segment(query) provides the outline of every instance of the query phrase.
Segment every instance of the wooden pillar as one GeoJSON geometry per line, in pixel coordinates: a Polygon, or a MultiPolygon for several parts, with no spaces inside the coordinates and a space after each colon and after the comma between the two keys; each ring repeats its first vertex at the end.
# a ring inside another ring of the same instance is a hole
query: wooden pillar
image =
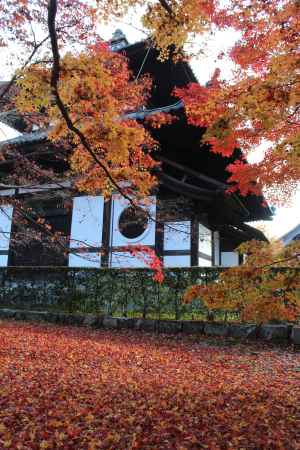
{"type": "Polygon", "coordinates": [[[102,253],[101,266],[104,267],[109,267],[109,260],[111,248],[110,242],[111,238],[111,213],[112,201],[113,200],[109,199],[104,204],[103,224],[102,245],[102,253]]]}
{"type": "Polygon", "coordinates": [[[163,209],[162,200],[158,198],[157,205],[156,221],[155,228],[155,252],[162,262],[163,262],[164,249],[164,223],[162,219],[163,215],[163,209]]]}
{"type": "Polygon", "coordinates": [[[199,257],[199,223],[197,219],[193,217],[191,224],[191,266],[197,266],[200,264],[198,263],[199,257]]]}

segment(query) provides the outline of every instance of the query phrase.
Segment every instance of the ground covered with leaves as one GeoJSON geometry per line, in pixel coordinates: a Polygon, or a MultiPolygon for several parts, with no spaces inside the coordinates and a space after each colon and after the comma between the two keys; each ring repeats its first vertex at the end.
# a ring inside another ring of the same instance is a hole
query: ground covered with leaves
{"type": "Polygon", "coordinates": [[[300,355],[289,350],[262,345],[230,344],[223,341],[209,342],[203,338],[180,338],[129,332],[117,332],[9,322],[1,322],[0,327],[0,448],[23,449],[113,449],[117,450],[134,449],[252,449],[299,449],[299,430],[300,378],[300,355]]]}

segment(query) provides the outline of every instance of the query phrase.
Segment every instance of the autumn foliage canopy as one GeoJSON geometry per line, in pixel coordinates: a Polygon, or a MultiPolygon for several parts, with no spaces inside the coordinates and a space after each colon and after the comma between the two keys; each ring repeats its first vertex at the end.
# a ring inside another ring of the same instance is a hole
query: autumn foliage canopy
{"type": "MultiPolygon", "coordinates": [[[[116,187],[111,180],[118,184],[125,180],[131,180],[131,191],[136,185],[141,196],[146,196],[155,183],[150,171],[155,165],[154,160],[143,150],[146,146],[150,150],[154,148],[155,143],[143,125],[134,120],[126,120],[126,113],[137,110],[146,104],[152,80],[144,76],[135,82],[130,79],[130,75],[125,58],[117,53],[112,53],[104,43],[97,42],[82,53],[74,56],[68,53],[61,59],[60,66],[61,73],[58,87],[61,100],[67,106],[70,119],[78,128],[81,134],[85,136],[85,142],[82,143],[79,136],[70,130],[57,105],[53,102],[50,81],[51,74],[46,64],[38,64],[24,71],[22,78],[19,82],[20,92],[16,100],[17,106],[23,113],[37,116],[42,107],[46,112],[40,119],[49,127],[54,124],[50,131],[50,139],[56,143],[75,146],[70,158],[71,170],[78,176],[77,186],[79,190],[94,194],[101,191],[105,197],[116,187]],[[104,162],[107,173],[100,167],[98,161],[104,162]],[[92,152],[87,151],[86,144],[91,148],[92,152]],[[108,171],[111,179],[106,176],[108,171]],[[31,102],[32,97],[35,101],[31,102]]],[[[122,192],[129,192],[123,187],[122,192]]]]}
{"type": "MultiPolygon", "coordinates": [[[[183,100],[188,122],[205,129],[203,141],[210,144],[211,151],[229,157],[237,147],[241,150],[240,157],[227,167],[229,174],[229,192],[237,191],[243,195],[261,193],[263,188],[268,189],[269,197],[280,203],[284,202],[295,190],[300,177],[300,146],[299,106],[300,86],[299,77],[300,5],[298,0],[263,1],[234,0],[225,3],[217,0],[121,0],[99,0],[92,2],[81,0],[7,0],[0,5],[0,44],[10,50],[12,42],[19,49],[20,65],[9,84],[1,92],[1,107],[3,111],[14,107],[26,119],[29,129],[36,125],[49,131],[49,139],[60,148],[68,148],[65,157],[69,161],[70,173],[77,189],[93,194],[100,192],[106,196],[117,191],[131,202],[150,193],[156,182],[153,170],[157,164],[153,157],[159,149],[149,132],[131,113],[142,109],[147,105],[152,81],[147,77],[132,77],[123,54],[113,53],[101,37],[101,25],[109,23],[113,19],[122,20],[130,10],[142,13],[142,23],[148,35],[149,45],[159,49],[161,60],[171,57],[175,60],[192,57],[188,46],[191,41],[201,44],[207,34],[229,29],[237,32],[239,37],[226,56],[234,62],[236,69],[230,82],[222,79],[222,73],[217,69],[207,85],[192,84],[174,91],[174,96],[183,100]],[[260,163],[245,164],[247,156],[260,144],[264,145],[264,155],[260,163]]],[[[31,164],[32,170],[24,170],[11,176],[10,181],[28,183],[47,178],[55,181],[55,175],[31,164]]],[[[285,318],[295,317],[284,297],[280,307],[285,318]]],[[[162,114],[151,121],[154,127],[167,123],[169,119],[162,114]]],[[[244,316],[249,318],[249,311],[250,305],[242,307],[244,316]]],[[[237,272],[243,269],[232,269],[227,277],[237,272]]],[[[278,295],[278,305],[283,297],[278,295]]]]}
{"type": "Polygon", "coordinates": [[[236,1],[228,8],[215,10],[212,16],[213,24],[222,29],[232,27],[240,32],[240,38],[228,54],[237,67],[232,82],[222,81],[221,75],[217,70],[210,82],[205,87],[192,84],[186,89],[181,89],[176,91],[184,100],[190,123],[207,128],[204,138],[210,143],[212,151],[229,157],[236,147],[241,148],[244,157],[227,167],[231,175],[230,180],[233,184],[230,190],[238,190],[244,195],[251,193],[260,194],[262,187],[268,187],[273,200],[280,200],[293,191],[299,180],[300,174],[300,155],[299,151],[300,139],[300,112],[299,108],[300,94],[299,64],[300,26],[300,6],[298,1],[250,1],[236,1]],[[265,144],[265,154],[261,162],[245,166],[243,159],[260,144],[265,144]]]}
{"type": "Polygon", "coordinates": [[[274,321],[297,321],[300,315],[300,274],[299,267],[300,245],[298,240],[286,247],[278,242],[271,244],[254,240],[241,244],[238,249],[245,259],[244,264],[240,266],[230,268],[220,274],[218,280],[208,284],[199,284],[189,287],[184,296],[184,301],[188,303],[195,299],[201,299],[210,311],[217,311],[238,312],[243,321],[254,322],[259,324],[274,321]]]}
{"type": "Polygon", "coordinates": [[[54,127],[50,139],[72,142],[77,148],[70,157],[72,169],[78,177],[78,188],[93,193],[100,189],[106,194],[117,187],[121,191],[120,180],[131,180],[131,190],[145,196],[154,185],[156,180],[150,173],[155,164],[150,154],[157,147],[144,128],[134,120],[126,120],[126,114],[142,108],[146,104],[150,81],[146,78],[133,81],[126,65],[126,59],[109,51],[101,39],[101,25],[115,18],[120,20],[130,11],[142,11],[142,23],[148,34],[150,43],[158,48],[162,59],[169,57],[171,49],[173,58],[189,58],[187,43],[191,41],[201,43],[206,34],[228,29],[237,31],[240,37],[227,54],[237,66],[232,80],[224,81],[218,70],[206,86],[192,84],[183,89],[176,89],[173,94],[183,99],[189,123],[206,128],[203,140],[211,144],[212,151],[229,157],[237,146],[242,150],[241,158],[229,166],[231,190],[238,190],[244,195],[251,193],[260,194],[263,187],[268,187],[272,198],[281,201],[295,189],[300,174],[299,151],[299,4],[298,0],[269,1],[265,2],[240,0],[225,3],[214,0],[158,0],[152,1],[130,0],[98,0],[94,3],[81,0],[8,0],[0,5],[1,44],[8,47],[12,41],[21,47],[24,54],[24,62],[15,75],[15,81],[19,80],[20,91],[16,103],[17,108],[33,120],[33,112],[44,111],[34,119],[54,127]],[[264,157],[260,163],[245,164],[244,158],[261,143],[266,147],[264,157]]]}

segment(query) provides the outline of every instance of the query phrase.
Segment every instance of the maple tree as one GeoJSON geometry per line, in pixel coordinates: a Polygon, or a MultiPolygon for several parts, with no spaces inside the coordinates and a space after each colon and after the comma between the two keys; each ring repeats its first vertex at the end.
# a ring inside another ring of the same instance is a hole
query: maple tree
{"type": "Polygon", "coordinates": [[[231,175],[228,181],[232,183],[231,191],[239,190],[242,195],[250,193],[259,194],[263,188],[268,188],[270,198],[277,203],[284,201],[295,191],[300,177],[300,107],[299,48],[300,6],[298,1],[273,1],[263,2],[259,1],[249,2],[243,0],[232,2],[226,8],[218,7],[212,15],[212,22],[221,29],[229,27],[239,31],[240,38],[229,52],[229,56],[235,64],[236,68],[233,79],[229,82],[222,81],[218,69],[206,87],[192,84],[186,88],[176,90],[177,94],[183,98],[190,123],[207,128],[203,139],[211,144],[211,150],[229,157],[237,147],[242,150],[241,158],[227,167],[231,175]],[[251,151],[260,144],[265,144],[266,148],[262,161],[254,164],[245,164],[244,160],[251,151]]]}
{"type": "MultiPolygon", "coordinates": [[[[126,58],[120,54],[112,52],[96,33],[95,10],[84,2],[46,1],[11,1],[2,6],[3,46],[16,37],[29,54],[21,69],[18,69],[12,80],[1,92],[4,109],[16,108],[27,121],[29,131],[34,125],[47,130],[49,138],[54,145],[54,155],[62,160],[68,159],[74,184],[77,190],[95,194],[100,192],[107,198],[113,191],[117,191],[135,206],[139,198],[147,196],[157,182],[151,172],[156,163],[151,156],[151,150],[155,149],[156,143],[141,123],[131,119],[127,119],[126,115],[145,106],[150,92],[151,80],[146,76],[133,80],[127,66],[126,58]],[[9,97],[6,103],[6,93],[15,90],[9,97]],[[72,49],[75,41],[79,45],[72,49]],[[6,33],[7,28],[14,31],[6,33]]],[[[61,176],[34,163],[32,159],[14,152],[18,164],[14,172],[9,174],[7,185],[28,186],[43,182],[53,182],[60,186],[61,176]]],[[[48,240],[66,251],[66,245],[60,235],[54,234],[46,223],[37,220],[38,231],[45,234],[48,240]]],[[[27,226],[33,213],[16,199],[12,199],[19,223],[27,226]]],[[[12,150],[7,150],[10,160],[12,150]]],[[[4,150],[1,158],[7,157],[4,150]]],[[[152,257],[149,264],[153,266],[152,257]]],[[[30,220],[33,225],[35,220],[30,220]]]]}
{"type": "Polygon", "coordinates": [[[123,195],[133,193],[138,186],[140,196],[146,196],[154,185],[154,179],[150,171],[156,164],[149,154],[143,151],[144,147],[152,148],[155,144],[150,135],[141,124],[134,120],[126,120],[123,116],[129,111],[134,111],[144,104],[149,92],[149,79],[141,78],[136,82],[131,81],[125,58],[117,53],[112,53],[105,44],[96,43],[83,53],[76,56],[66,54],[60,61],[59,101],[68,107],[63,106],[64,116],[56,103],[52,104],[53,93],[50,81],[51,74],[47,67],[38,64],[24,72],[19,84],[21,89],[16,101],[17,107],[25,113],[38,115],[40,108],[45,108],[47,112],[41,120],[49,124],[55,124],[50,131],[49,137],[54,142],[67,145],[73,144],[75,148],[70,157],[71,168],[78,177],[76,185],[79,190],[94,194],[100,191],[106,197],[117,187],[123,195]],[[120,181],[132,180],[128,187],[120,187],[120,181]],[[34,96],[34,104],[27,100],[34,96]]]}
{"type": "Polygon", "coordinates": [[[92,193],[101,191],[105,196],[110,194],[113,189],[119,190],[123,196],[128,196],[128,192],[139,192],[141,196],[147,195],[156,182],[150,172],[156,163],[149,155],[155,143],[143,126],[135,120],[126,120],[125,114],[139,109],[146,103],[150,87],[150,81],[146,76],[135,81],[131,79],[125,58],[121,55],[112,52],[95,33],[94,11],[84,2],[64,2],[24,1],[21,7],[17,2],[11,1],[3,11],[18,30],[16,34],[25,45],[32,49],[30,59],[16,75],[17,81],[17,94],[13,100],[17,109],[34,124],[49,129],[51,123],[50,139],[61,146],[73,145],[75,149],[70,156],[70,164],[77,176],[77,188],[92,193]],[[37,21],[47,35],[38,43],[30,42],[28,34],[37,21]],[[33,54],[40,43],[45,44],[51,42],[52,57],[48,58],[38,53],[38,59],[33,60],[33,54]],[[69,47],[74,40],[74,34],[84,50],[77,49],[70,53],[69,47]],[[130,180],[131,184],[128,188],[120,186],[119,181],[130,180]],[[68,50],[61,59],[59,51],[65,52],[65,46],[68,50]],[[78,17],[77,8],[84,13],[78,17]],[[142,150],[146,147],[150,150],[146,153],[142,150]],[[28,30],[28,21],[33,24],[28,30]],[[42,11],[41,20],[38,16],[42,11]]]}
{"type": "MultiPolygon", "coordinates": [[[[234,77],[230,82],[221,80],[221,74],[217,71],[206,86],[192,84],[186,88],[174,90],[183,99],[189,122],[207,129],[203,139],[210,144],[213,151],[229,157],[237,147],[242,150],[241,159],[228,167],[230,174],[231,190],[239,190],[242,195],[250,193],[260,194],[263,187],[269,187],[272,198],[278,202],[294,191],[299,179],[300,170],[299,157],[299,48],[300,6],[298,1],[292,0],[262,2],[258,1],[251,2],[244,0],[228,1],[226,5],[218,1],[181,0],[171,1],[146,2],[146,9],[142,20],[145,27],[149,29],[155,44],[161,51],[161,58],[167,57],[171,47],[176,56],[180,55],[185,43],[192,37],[198,42],[206,31],[213,32],[230,28],[239,31],[240,37],[228,54],[236,66],[234,77]],[[261,143],[268,144],[263,160],[259,163],[248,165],[243,163],[250,151],[261,143]]],[[[140,6],[145,3],[137,0],[117,1],[98,0],[107,19],[111,13],[118,17],[126,12],[128,7],[140,6]]]]}
{"type": "MultiPolygon", "coordinates": [[[[142,22],[149,35],[152,44],[159,48],[162,60],[172,55],[175,59],[190,56],[184,51],[186,43],[193,39],[200,41],[206,33],[230,28],[239,31],[240,37],[229,53],[237,68],[231,82],[225,82],[218,70],[206,86],[193,84],[173,92],[183,100],[189,123],[206,128],[203,140],[211,144],[211,150],[229,157],[236,148],[241,148],[241,157],[229,166],[229,191],[239,190],[242,195],[251,193],[260,194],[264,187],[270,188],[272,198],[282,202],[295,188],[299,179],[299,56],[299,4],[298,0],[269,1],[265,2],[240,0],[231,1],[225,6],[217,0],[158,0],[152,1],[130,0],[98,0],[94,3],[81,0],[8,0],[0,5],[0,37],[2,46],[18,45],[24,53],[23,62],[1,94],[4,109],[15,107],[25,116],[29,126],[51,127],[50,140],[60,146],[61,157],[69,160],[77,189],[94,194],[100,191],[107,196],[115,189],[134,204],[135,198],[146,196],[157,183],[152,171],[156,164],[152,156],[157,144],[143,126],[126,114],[141,109],[147,102],[151,81],[145,77],[138,80],[132,80],[123,56],[110,51],[99,36],[99,23],[107,23],[113,18],[122,18],[131,9],[143,8],[142,22]],[[262,142],[268,144],[263,161],[255,164],[245,164],[245,159],[251,150],[262,142]],[[15,89],[16,96],[10,96],[7,104],[7,94],[15,89]],[[66,144],[71,148],[63,154],[66,144]],[[131,182],[124,185],[124,179],[131,182]]],[[[31,162],[27,164],[23,157],[21,167],[8,181],[26,185],[43,180],[60,181],[52,171],[42,169],[31,162]]],[[[156,118],[156,127],[165,120],[161,117],[156,118]]]]}
{"type": "Polygon", "coordinates": [[[117,184],[120,177],[127,177],[143,195],[156,180],[148,174],[155,164],[150,156],[153,145],[144,129],[134,121],[115,120],[126,111],[132,111],[146,103],[141,87],[134,90],[121,56],[112,54],[96,43],[99,38],[95,25],[99,21],[107,22],[112,18],[125,16],[129,8],[144,7],[143,24],[149,31],[152,41],[161,51],[161,58],[168,57],[171,46],[179,58],[185,44],[193,35],[197,41],[208,31],[231,28],[240,31],[240,37],[229,53],[237,68],[234,79],[230,82],[221,81],[218,72],[205,87],[195,84],[175,91],[184,101],[190,123],[207,128],[203,139],[211,144],[211,150],[229,157],[237,146],[242,149],[241,159],[229,166],[231,190],[239,190],[244,195],[250,192],[260,194],[262,187],[268,186],[282,195],[292,191],[299,179],[299,59],[297,55],[299,44],[299,2],[292,0],[260,2],[232,1],[225,7],[216,0],[188,0],[143,2],[139,0],[110,1],[99,0],[91,7],[89,2],[80,1],[10,0],[2,5],[2,46],[14,39],[32,51],[30,57],[16,77],[26,81],[24,86],[34,82],[34,96],[27,97],[27,105],[19,101],[18,106],[22,112],[38,110],[42,105],[56,125],[52,138],[68,138],[80,144],[72,165],[79,173],[90,174],[91,183],[81,182],[80,187],[94,191],[100,186],[105,192],[109,184],[117,184]],[[269,142],[269,147],[262,162],[250,165],[242,161],[252,148],[263,142],[269,142]],[[51,51],[46,63],[35,66],[32,53],[41,55],[41,47],[51,43],[51,51]],[[122,164],[114,156],[116,136],[122,145],[122,164]],[[62,88],[71,76],[74,91],[66,95],[62,88]],[[92,126],[105,117],[103,129],[91,132],[92,126]],[[36,26],[46,35],[38,42],[33,32],[36,26]],[[74,122],[79,114],[82,119],[76,133],[74,122]],[[98,93],[106,97],[106,102],[95,101],[98,93]],[[130,99],[123,96],[125,86],[131,92],[130,99]],[[150,149],[146,156],[140,149],[145,145],[150,149]],[[74,48],[74,44],[82,47],[82,53],[74,48]],[[73,50],[73,54],[65,54],[69,47],[73,50]],[[107,71],[110,62],[116,66],[107,71]],[[92,50],[90,44],[91,40],[96,42],[92,50]],[[64,102],[69,106],[62,110],[64,102]],[[120,76],[114,79],[117,70],[120,76]],[[60,60],[60,53],[66,55],[60,60]],[[67,110],[72,112],[67,118],[67,110]],[[40,98],[46,93],[45,100],[40,98]]]}
{"type": "Polygon", "coordinates": [[[146,264],[146,266],[153,270],[154,272],[153,278],[156,282],[161,283],[164,281],[164,273],[161,259],[158,258],[154,250],[150,247],[143,245],[137,244],[137,245],[125,247],[126,250],[133,256],[137,257],[138,259],[146,264]]]}
{"type": "Polygon", "coordinates": [[[189,287],[184,296],[184,301],[188,303],[195,299],[201,299],[211,312],[219,310],[238,312],[243,321],[252,321],[258,323],[263,323],[271,321],[297,321],[300,315],[300,275],[299,270],[300,244],[298,240],[284,248],[281,242],[268,243],[260,241],[250,241],[240,245],[238,249],[245,259],[244,264],[240,266],[230,268],[221,273],[217,281],[206,284],[199,284],[189,287]]]}

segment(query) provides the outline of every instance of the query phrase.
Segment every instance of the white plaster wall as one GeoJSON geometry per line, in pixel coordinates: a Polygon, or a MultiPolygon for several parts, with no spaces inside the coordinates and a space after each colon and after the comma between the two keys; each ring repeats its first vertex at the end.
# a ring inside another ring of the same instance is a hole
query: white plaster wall
{"type": "Polygon", "coordinates": [[[14,195],[15,195],[15,189],[2,189],[0,192],[0,196],[10,196],[10,197],[14,195]]]}
{"type": "Polygon", "coordinates": [[[0,267],[7,267],[8,263],[8,255],[0,255],[0,267]]]}
{"type": "MultiPolygon", "coordinates": [[[[13,207],[9,205],[1,205],[0,208],[0,250],[9,252],[10,237],[12,221],[13,211],[13,207]]],[[[0,255],[0,266],[3,267],[7,266],[8,260],[8,255],[0,255]]]]}
{"type": "Polygon", "coordinates": [[[212,260],[210,260],[203,258],[200,256],[199,255],[198,262],[198,266],[201,267],[211,267],[212,265],[212,260]]]}
{"type": "Polygon", "coordinates": [[[139,244],[141,245],[154,246],[155,244],[155,230],[156,208],[156,197],[153,196],[148,198],[144,205],[139,205],[148,211],[150,216],[154,220],[149,220],[148,225],[143,233],[139,236],[137,238],[131,239],[126,238],[119,230],[119,220],[120,216],[124,210],[130,206],[130,202],[126,199],[122,198],[118,195],[114,195],[112,198],[111,221],[111,245],[114,247],[127,246],[139,244]]]}
{"type": "Polygon", "coordinates": [[[94,253],[86,253],[70,254],[69,257],[69,267],[84,267],[95,268],[99,268],[101,264],[101,255],[98,251],[94,253]]]}
{"type": "MultiPolygon", "coordinates": [[[[70,247],[74,249],[88,247],[102,247],[103,220],[104,200],[103,196],[82,196],[73,198],[73,205],[71,231],[70,242],[70,247]]],[[[73,254],[69,254],[69,266],[74,267],[100,267],[101,259],[101,255],[96,252],[94,253],[88,253],[83,259],[83,255],[78,256],[73,254]]]]}
{"type": "Polygon", "coordinates": [[[189,255],[165,255],[163,258],[164,267],[190,267],[191,265],[191,256],[189,255]]]}
{"type": "Polygon", "coordinates": [[[12,206],[8,205],[1,205],[0,208],[0,250],[9,250],[10,235],[12,222],[13,208],[12,206]]]}
{"type": "Polygon", "coordinates": [[[103,216],[104,200],[102,196],[83,196],[81,197],[75,197],[73,201],[72,222],[71,228],[70,247],[72,248],[89,247],[91,246],[96,247],[100,247],[102,244],[103,216]]]}
{"type": "Polygon", "coordinates": [[[145,262],[141,259],[136,257],[136,256],[131,255],[130,252],[112,252],[110,260],[110,266],[113,268],[143,268],[148,267],[145,262]]]}
{"type": "Polygon", "coordinates": [[[168,251],[169,250],[185,250],[190,251],[191,247],[191,225],[190,221],[182,221],[180,222],[166,222],[164,225],[164,250],[168,251]]]}
{"type": "Polygon", "coordinates": [[[199,224],[199,252],[200,252],[206,255],[211,259],[212,259],[212,233],[210,229],[201,224],[199,224]]]}
{"type": "Polygon", "coordinates": [[[238,266],[239,264],[239,256],[238,252],[221,252],[221,265],[224,267],[231,267],[238,266]]]}

